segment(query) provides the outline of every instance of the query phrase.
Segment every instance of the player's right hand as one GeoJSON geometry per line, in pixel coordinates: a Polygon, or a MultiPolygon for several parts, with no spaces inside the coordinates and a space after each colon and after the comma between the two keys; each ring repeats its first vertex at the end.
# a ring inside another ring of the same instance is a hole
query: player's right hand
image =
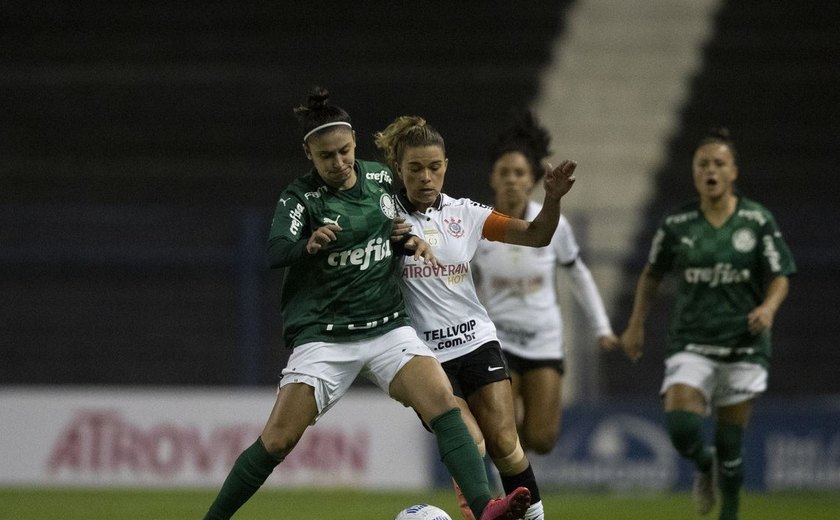
{"type": "Polygon", "coordinates": [[[641,327],[628,327],[622,334],[620,337],[621,347],[627,357],[634,363],[638,362],[642,355],[644,339],[644,329],[641,327]]]}
{"type": "Polygon", "coordinates": [[[306,245],[306,251],[310,254],[315,254],[332,241],[336,240],[336,233],[342,229],[339,225],[331,223],[332,224],[327,224],[315,230],[309,238],[306,245]]]}

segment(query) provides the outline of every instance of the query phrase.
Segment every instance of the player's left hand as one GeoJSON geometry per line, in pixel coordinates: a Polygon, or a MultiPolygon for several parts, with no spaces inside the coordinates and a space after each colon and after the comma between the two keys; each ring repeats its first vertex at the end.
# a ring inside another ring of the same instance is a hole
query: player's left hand
{"type": "Polygon", "coordinates": [[[404,247],[410,251],[415,251],[413,256],[416,261],[422,258],[425,264],[430,264],[433,266],[437,266],[438,264],[437,260],[433,253],[430,245],[424,240],[416,236],[413,236],[407,240],[404,247]]]}
{"type": "Polygon", "coordinates": [[[558,200],[563,196],[570,191],[576,179],[574,173],[578,164],[572,160],[564,160],[556,167],[552,167],[549,163],[546,167],[543,184],[546,196],[558,200]]]}
{"type": "Polygon", "coordinates": [[[771,328],[774,320],[774,313],[770,308],[763,306],[759,306],[752,310],[747,317],[749,332],[754,335],[757,335],[771,328]]]}

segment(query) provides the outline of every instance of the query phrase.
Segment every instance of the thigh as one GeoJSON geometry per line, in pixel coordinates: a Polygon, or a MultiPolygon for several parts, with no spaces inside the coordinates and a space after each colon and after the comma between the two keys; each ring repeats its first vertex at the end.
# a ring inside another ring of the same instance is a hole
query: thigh
{"type": "Polygon", "coordinates": [[[524,417],[524,428],[535,428],[544,430],[557,428],[560,422],[562,405],[562,377],[560,372],[553,368],[545,367],[527,371],[521,375],[521,386],[520,390],[524,417]]]}
{"type": "Polygon", "coordinates": [[[268,420],[260,436],[268,452],[279,458],[284,458],[295,446],[308,426],[315,422],[318,412],[315,396],[314,388],[308,384],[300,383],[290,383],[279,388],[276,400],[268,420]]]}
{"type": "Polygon", "coordinates": [[[413,407],[427,425],[435,417],[458,406],[450,382],[437,359],[433,356],[415,356],[402,366],[393,378],[389,387],[389,395],[406,406],[413,407]]]}
{"type": "Polygon", "coordinates": [[[517,435],[511,386],[508,380],[502,380],[481,386],[467,398],[470,410],[475,418],[483,434],[486,443],[487,451],[491,457],[499,457],[508,455],[515,447],[518,436],[517,435]]]}
{"type": "Polygon", "coordinates": [[[692,412],[701,415],[706,415],[708,411],[707,401],[703,393],[698,389],[689,385],[680,383],[676,383],[669,386],[665,391],[663,402],[665,412],[678,411],[683,411],[692,412]]]}
{"type": "Polygon", "coordinates": [[[703,415],[708,413],[715,384],[716,370],[716,362],[697,354],[682,352],[669,357],[665,362],[665,374],[661,389],[664,400],[665,411],[689,411],[703,415]]]}
{"type": "Polygon", "coordinates": [[[734,425],[742,427],[746,427],[751,416],[753,400],[747,400],[732,405],[718,406],[716,413],[717,424],[723,424],[734,425]]]}
{"type": "Polygon", "coordinates": [[[389,395],[392,381],[404,366],[414,357],[429,357],[434,358],[434,353],[418,338],[414,328],[404,326],[393,330],[379,337],[367,341],[364,347],[364,366],[360,374],[374,383],[389,395]]]}
{"type": "Polygon", "coordinates": [[[286,386],[292,384],[303,384],[312,387],[318,413],[316,419],[328,411],[347,391],[363,367],[363,361],[359,354],[364,351],[365,342],[341,343],[312,342],[300,345],[294,349],[283,371],[279,386],[281,390],[286,386]]]}

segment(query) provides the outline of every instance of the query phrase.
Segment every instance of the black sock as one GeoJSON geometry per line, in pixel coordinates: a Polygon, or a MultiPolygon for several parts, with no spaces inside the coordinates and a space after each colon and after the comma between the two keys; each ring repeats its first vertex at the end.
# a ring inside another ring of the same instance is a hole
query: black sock
{"type": "Polygon", "coordinates": [[[515,475],[509,476],[500,475],[501,480],[505,494],[509,494],[518,487],[525,487],[530,491],[532,504],[540,501],[540,494],[533,470],[531,464],[521,473],[515,475]]]}

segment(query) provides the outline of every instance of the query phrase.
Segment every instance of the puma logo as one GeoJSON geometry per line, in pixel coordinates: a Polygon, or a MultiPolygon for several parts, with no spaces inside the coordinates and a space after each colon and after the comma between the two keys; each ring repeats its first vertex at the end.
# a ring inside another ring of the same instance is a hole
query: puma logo
{"type": "Polygon", "coordinates": [[[327,217],[323,217],[323,223],[326,224],[333,224],[338,225],[338,219],[339,221],[341,215],[337,215],[336,219],[334,220],[327,217]]]}

